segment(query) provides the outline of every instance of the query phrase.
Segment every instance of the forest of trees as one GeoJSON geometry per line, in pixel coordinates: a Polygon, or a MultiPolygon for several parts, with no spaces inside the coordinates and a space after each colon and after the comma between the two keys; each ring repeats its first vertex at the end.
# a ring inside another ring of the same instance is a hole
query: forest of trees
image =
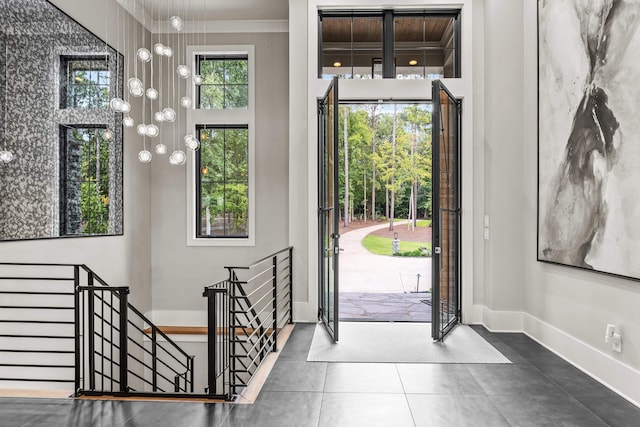
{"type": "Polygon", "coordinates": [[[414,226],[417,218],[431,218],[431,105],[419,104],[354,104],[340,106],[339,134],[341,220],[346,227],[351,219],[375,220],[388,219],[392,228],[393,218],[412,219],[414,226]]]}

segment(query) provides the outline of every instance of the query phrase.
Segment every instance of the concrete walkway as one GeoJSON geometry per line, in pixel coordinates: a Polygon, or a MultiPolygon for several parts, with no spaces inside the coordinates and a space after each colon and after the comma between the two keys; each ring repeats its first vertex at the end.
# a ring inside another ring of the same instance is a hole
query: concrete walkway
{"type": "MultiPolygon", "coordinates": [[[[368,234],[375,230],[388,227],[387,223],[350,231],[343,234],[340,239],[340,247],[345,250],[340,253],[340,280],[339,287],[341,292],[382,293],[392,293],[415,292],[417,284],[420,292],[429,290],[431,281],[431,258],[415,258],[375,255],[365,249],[361,242],[368,234]],[[420,276],[418,284],[418,273],[420,276]]],[[[393,227],[407,227],[406,221],[397,221],[393,227]]]]}

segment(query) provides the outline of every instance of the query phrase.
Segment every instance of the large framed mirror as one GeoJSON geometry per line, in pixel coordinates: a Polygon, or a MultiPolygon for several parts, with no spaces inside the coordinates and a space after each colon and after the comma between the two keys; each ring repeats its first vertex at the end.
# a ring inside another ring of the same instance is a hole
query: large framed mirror
{"type": "Polygon", "coordinates": [[[0,127],[0,150],[11,153],[12,159],[8,162],[0,160],[0,241],[87,236],[121,235],[123,231],[123,206],[122,113],[114,113],[109,106],[110,99],[123,96],[123,57],[106,43],[46,0],[3,0],[0,10],[0,127]]]}

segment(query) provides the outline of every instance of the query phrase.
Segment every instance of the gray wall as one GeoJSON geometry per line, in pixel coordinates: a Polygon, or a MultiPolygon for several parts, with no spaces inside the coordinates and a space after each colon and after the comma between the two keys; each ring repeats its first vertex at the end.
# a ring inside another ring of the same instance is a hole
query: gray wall
{"type": "Polygon", "coordinates": [[[485,242],[482,263],[477,264],[484,269],[485,282],[476,302],[511,319],[511,313],[521,312],[520,325],[511,321],[512,328],[524,330],[592,374],[619,388],[637,401],[640,394],[635,380],[625,366],[640,370],[640,282],[570,268],[536,262],[537,220],[537,17],[536,0],[510,1],[484,0],[484,100],[483,141],[477,141],[484,149],[484,209],[491,217],[491,239],[485,242]],[[616,324],[623,335],[623,354],[615,354],[604,340],[604,334],[607,323],[616,324]]]}
{"type": "MultiPolygon", "coordinates": [[[[199,45],[255,45],[256,100],[255,125],[256,149],[256,247],[187,247],[187,221],[186,166],[170,166],[167,157],[154,154],[152,162],[152,175],[151,194],[153,311],[182,311],[204,310],[203,286],[227,278],[223,266],[248,264],[288,245],[288,128],[288,35],[283,33],[249,33],[245,34],[211,34],[197,37],[199,45]]],[[[179,126],[182,130],[179,134],[177,144],[184,146],[182,141],[186,128],[184,109],[179,112],[179,126]]],[[[165,133],[162,140],[171,153],[174,140],[165,133]]],[[[171,39],[167,44],[174,46],[175,42],[171,39]]],[[[162,41],[166,44],[166,36],[162,35],[162,41]]],[[[162,69],[165,77],[168,70],[162,69]]]]}
{"type": "MultiPolygon", "coordinates": [[[[126,129],[124,133],[124,179],[122,184],[124,188],[124,236],[92,237],[30,241],[0,242],[0,259],[5,262],[43,262],[82,263],[86,264],[111,285],[128,285],[132,287],[131,299],[143,310],[149,310],[151,301],[150,264],[150,167],[139,163],[137,159],[138,148],[142,143],[136,132],[126,129]]],[[[111,26],[108,41],[115,48],[114,29],[118,16],[126,16],[115,1],[108,0],[108,14],[96,12],[96,3],[76,0],[55,0],[51,2],[99,37],[104,39],[107,24],[111,26]]],[[[136,47],[132,40],[125,41],[121,39],[119,49],[120,53],[135,52],[136,47]]],[[[131,34],[135,28],[140,33],[147,33],[138,23],[129,19],[125,22],[129,27],[131,34]]],[[[141,110],[141,103],[132,102],[134,110],[141,110]]],[[[105,2],[100,2],[100,6],[105,6],[105,2]]]]}

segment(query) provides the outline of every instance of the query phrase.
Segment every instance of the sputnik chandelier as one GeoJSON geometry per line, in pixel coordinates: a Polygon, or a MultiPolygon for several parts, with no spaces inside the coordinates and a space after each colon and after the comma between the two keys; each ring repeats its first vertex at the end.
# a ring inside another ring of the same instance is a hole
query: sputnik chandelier
{"type": "MultiPolygon", "coordinates": [[[[176,90],[180,91],[183,82],[187,83],[184,93],[188,93],[190,80],[196,85],[203,83],[200,75],[193,75],[186,62],[186,38],[184,34],[185,22],[177,13],[169,17],[165,43],[161,40],[163,35],[158,33],[156,42],[151,41],[152,47],[145,47],[147,39],[143,33],[138,41],[138,32],[134,29],[134,45],[142,44],[133,55],[127,55],[127,69],[131,75],[127,80],[123,98],[115,97],[110,100],[110,108],[115,112],[123,114],[122,122],[125,127],[134,128],[143,139],[143,148],[138,154],[139,162],[148,163],[152,160],[153,154],[147,147],[147,139],[156,140],[162,133],[166,133],[165,141],[173,139],[173,149],[169,157],[169,164],[174,165],[182,165],[186,163],[186,154],[181,148],[182,143],[188,150],[197,151],[201,144],[194,134],[187,133],[178,145],[180,131],[176,120],[194,105],[192,99],[187,96],[182,96],[177,107],[176,90]],[[131,97],[142,98],[142,108],[138,123],[132,115],[131,97]],[[150,103],[152,111],[152,123],[145,123],[147,99],[150,103]],[[158,70],[159,89],[154,88],[154,69],[158,70]],[[173,40],[176,44],[175,49],[170,46],[170,34],[174,34],[173,40]],[[150,83],[145,84],[148,67],[150,72],[150,83]],[[163,70],[168,70],[166,77],[162,75],[163,70]],[[141,67],[141,75],[137,73],[141,67]]],[[[157,155],[165,155],[168,151],[167,146],[161,142],[156,142],[154,150],[157,155]]],[[[125,40],[130,40],[129,26],[125,24],[121,32],[125,40]]],[[[186,13],[191,1],[181,1],[186,13]]],[[[138,2],[134,0],[133,5],[135,16],[138,2]]],[[[145,0],[142,4],[142,13],[145,14],[145,0]]],[[[152,3],[152,17],[154,12],[152,3]]]]}

